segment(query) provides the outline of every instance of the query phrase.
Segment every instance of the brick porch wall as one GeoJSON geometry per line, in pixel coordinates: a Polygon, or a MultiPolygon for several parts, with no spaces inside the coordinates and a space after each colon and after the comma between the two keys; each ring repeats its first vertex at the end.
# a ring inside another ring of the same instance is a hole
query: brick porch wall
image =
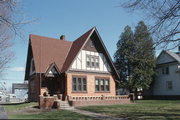
{"type": "Polygon", "coordinates": [[[116,90],[115,86],[115,82],[112,76],[113,75],[110,75],[106,74],[108,75],[96,74],[92,74],[80,73],[82,74],[76,73],[67,73],[67,91],[66,91],[68,96],[99,96],[103,95],[107,96],[107,95],[111,96],[115,96],[116,95],[115,88],[116,90]],[[79,92],[72,92],[72,76],[86,76],[87,80],[87,92],[83,93],[79,92]],[[110,82],[110,91],[108,92],[95,92],[95,77],[100,77],[105,78],[103,77],[109,78],[110,82]]]}
{"type": "Polygon", "coordinates": [[[130,99],[122,99],[120,100],[104,100],[90,101],[69,101],[69,103],[70,105],[76,107],[81,106],[85,106],[100,105],[106,105],[121,104],[125,104],[130,103],[130,99]]]}

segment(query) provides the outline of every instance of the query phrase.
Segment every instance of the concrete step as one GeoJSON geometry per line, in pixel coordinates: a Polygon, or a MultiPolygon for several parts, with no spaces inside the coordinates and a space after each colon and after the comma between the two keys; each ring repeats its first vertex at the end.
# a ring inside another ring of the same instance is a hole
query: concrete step
{"type": "Polygon", "coordinates": [[[74,107],[70,106],[68,101],[64,101],[58,100],[57,101],[59,104],[59,109],[74,109],[74,107]]]}

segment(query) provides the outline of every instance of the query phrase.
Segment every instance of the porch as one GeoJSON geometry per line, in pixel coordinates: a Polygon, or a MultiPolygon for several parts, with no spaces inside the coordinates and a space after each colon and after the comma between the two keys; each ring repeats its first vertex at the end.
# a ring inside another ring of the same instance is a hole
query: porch
{"type": "Polygon", "coordinates": [[[64,101],[62,98],[61,95],[48,96],[44,96],[40,95],[40,99],[39,106],[41,109],[50,109],[52,108],[63,109],[66,104],[65,110],[67,107],[67,109],[71,107],[85,106],[96,105],[104,105],[121,104],[125,104],[130,103],[130,96],[128,95],[112,96],[81,96],[67,96],[64,101]]]}

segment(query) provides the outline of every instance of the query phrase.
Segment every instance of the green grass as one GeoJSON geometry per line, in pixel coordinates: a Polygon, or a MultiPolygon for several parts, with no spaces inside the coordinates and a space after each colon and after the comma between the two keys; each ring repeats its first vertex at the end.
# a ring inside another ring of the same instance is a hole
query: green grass
{"type": "Polygon", "coordinates": [[[22,109],[26,107],[32,106],[36,106],[39,104],[36,102],[32,102],[30,103],[26,103],[13,105],[3,105],[4,108],[6,112],[10,112],[15,110],[22,109]]]}
{"type": "Polygon", "coordinates": [[[155,119],[153,120],[160,119],[169,119],[167,120],[176,119],[180,119],[180,100],[142,100],[140,101],[136,101],[136,104],[124,104],[118,105],[100,106],[94,106],[80,107],[79,109],[87,110],[90,111],[104,114],[115,117],[119,117],[133,119],[155,119]]]}
{"type": "Polygon", "coordinates": [[[70,111],[64,110],[56,110],[58,111],[47,112],[39,114],[32,114],[34,115],[30,114],[26,115],[21,114],[23,115],[18,114],[14,115],[13,114],[8,116],[8,118],[13,119],[49,119],[53,120],[51,119],[66,120],[94,120],[94,118],[91,118],[87,116],[76,113],[70,111]]]}
{"type": "Polygon", "coordinates": [[[4,106],[6,112],[8,112],[8,118],[11,119],[51,119],[68,120],[94,120],[94,118],[91,118],[87,116],[76,113],[70,111],[62,110],[54,110],[50,112],[45,112],[38,114],[20,114],[22,113],[17,114],[13,114],[10,112],[15,111],[19,109],[22,109],[26,107],[33,106],[37,106],[38,104],[39,103],[32,102],[30,103],[21,104],[15,105],[3,105],[3,108],[4,106]]]}

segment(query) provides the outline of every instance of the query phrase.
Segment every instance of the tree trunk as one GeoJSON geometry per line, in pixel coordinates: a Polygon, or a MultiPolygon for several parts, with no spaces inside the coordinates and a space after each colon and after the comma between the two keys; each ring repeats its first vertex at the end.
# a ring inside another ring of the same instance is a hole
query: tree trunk
{"type": "Polygon", "coordinates": [[[134,92],[135,100],[138,100],[138,94],[137,87],[134,92]]]}

